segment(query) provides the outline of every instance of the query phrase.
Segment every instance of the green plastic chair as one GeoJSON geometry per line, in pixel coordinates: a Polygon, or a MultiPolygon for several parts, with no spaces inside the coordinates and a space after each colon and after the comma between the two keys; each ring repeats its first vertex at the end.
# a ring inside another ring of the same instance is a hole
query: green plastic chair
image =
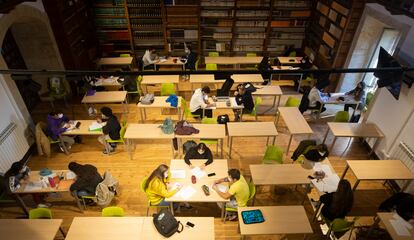
{"type": "Polygon", "coordinates": [[[114,206],[110,206],[112,207],[107,207],[103,209],[102,210],[102,217],[122,217],[124,216],[124,212],[123,208],[114,206]]]}
{"type": "Polygon", "coordinates": [[[131,55],[127,53],[123,53],[125,54],[120,54],[120,57],[131,57],[131,55]]]}
{"type": "Polygon", "coordinates": [[[186,101],[182,96],[181,101],[181,106],[183,114],[183,120],[185,120],[189,117],[196,118],[200,118],[201,116],[196,114],[192,114],[192,113],[188,106],[187,107],[187,103],[186,101]]]}
{"type": "Polygon", "coordinates": [[[137,76],[136,80],[137,90],[135,91],[127,91],[127,95],[129,96],[131,94],[139,94],[137,95],[142,96],[141,83],[143,78],[140,74],[139,76],[137,76]]]}
{"type": "Polygon", "coordinates": [[[53,82],[51,77],[49,80],[50,88],[49,97],[52,98],[51,105],[52,103],[52,108],[54,108],[54,104],[53,103],[55,99],[63,99],[66,107],[68,106],[66,97],[69,93],[68,85],[67,87],[66,84],[64,77],[57,77],[60,78],[60,83],[59,85],[53,82]]]}
{"type": "Polygon", "coordinates": [[[199,64],[200,61],[200,57],[198,57],[195,63],[195,69],[197,72],[199,64]]]}
{"type": "MultiPolygon", "coordinates": [[[[348,240],[351,239],[353,228],[354,230],[355,223],[358,218],[354,218],[352,221],[348,221],[345,219],[340,218],[336,218],[331,222],[327,221],[326,223],[328,224],[329,228],[328,232],[327,232],[325,240],[326,239],[331,239],[331,234],[334,233],[346,232],[346,231],[350,230],[348,240]]],[[[324,220],[326,220],[325,217],[324,220]]],[[[335,236],[334,239],[336,239],[335,236]]]]}
{"type": "Polygon", "coordinates": [[[176,94],[174,83],[162,83],[161,88],[161,96],[168,96],[172,94],[176,94]]]}
{"type": "MultiPolygon", "coordinates": [[[[158,212],[158,208],[169,208],[169,206],[163,206],[151,205],[151,203],[148,198],[147,204],[147,208],[146,215],[147,217],[149,213],[149,209],[152,208],[156,208],[158,212]]],[[[146,194],[146,192],[144,188],[145,185],[148,178],[147,177],[143,179],[140,184],[140,188],[142,192],[146,194]]]]}
{"type": "MultiPolygon", "coordinates": [[[[249,188],[249,194],[248,203],[253,199],[254,199],[256,192],[256,187],[253,182],[249,182],[248,184],[249,188]]],[[[237,212],[237,208],[225,207],[225,212],[223,222],[225,223],[226,221],[228,211],[229,212],[237,212]]]]}
{"type": "Polygon", "coordinates": [[[285,107],[299,107],[300,103],[301,100],[293,97],[289,97],[286,102],[285,105],[285,107]]]}
{"type": "Polygon", "coordinates": [[[262,98],[261,97],[257,97],[255,98],[254,107],[251,113],[250,112],[250,116],[254,116],[256,121],[258,120],[257,112],[258,108],[262,102],[262,98]]]}
{"type": "Polygon", "coordinates": [[[209,52],[208,55],[210,57],[219,57],[219,52],[209,52]]]}
{"type": "Polygon", "coordinates": [[[283,164],[283,149],[278,146],[277,146],[269,145],[271,146],[267,146],[267,148],[265,152],[265,154],[262,161],[263,164],[275,164],[273,163],[279,164],[283,164]]]}
{"type": "MultiPolygon", "coordinates": [[[[207,145],[210,144],[216,144],[216,154],[218,154],[218,139],[200,139],[200,143],[203,143],[207,145]]],[[[213,118],[204,117],[201,121],[202,124],[218,124],[217,119],[213,118]]]]}
{"type": "Polygon", "coordinates": [[[246,53],[246,56],[249,57],[255,57],[258,55],[256,53],[252,52],[250,53],[246,53]]]}
{"type": "MultiPolygon", "coordinates": [[[[29,211],[29,219],[53,219],[51,210],[47,208],[36,208],[29,211]]],[[[59,229],[64,238],[66,235],[62,228],[63,227],[59,227],[59,229]]]]}
{"type": "Polygon", "coordinates": [[[208,63],[207,65],[206,63],[206,70],[211,71],[219,70],[218,69],[217,64],[212,63],[208,63]]]}
{"type": "Polygon", "coordinates": [[[340,111],[336,113],[334,120],[334,122],[348,122],[349,120],[349,112],[345,111],[340,111]]]}
{"type": "Polygon", "coordinates": [[[374,96],[374,93],[372,92],[368,92],[366,98],[365,102],[366,106],[370,106],[369,105],[372,100],[374,96]]]}
{"type": "Polygon", "coordinates": [[[293,51],[289,53],[289,57],[296,57],[297,54],[296,51],[293,51]]]}
{"type": "Polygon", "coordinates": [[[123,124],[121,125],[120,134],[120,138],[116,140],[109,139],[105,141],[108,143],[121,143],[125,144],[124,137],[126,131],[127,125],[128,124],[123,124]]]}

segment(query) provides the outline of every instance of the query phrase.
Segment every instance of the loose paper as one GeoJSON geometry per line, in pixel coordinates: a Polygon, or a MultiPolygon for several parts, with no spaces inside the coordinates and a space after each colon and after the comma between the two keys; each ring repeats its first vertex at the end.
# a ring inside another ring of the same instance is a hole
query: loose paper
{"type": "Polygon", "coordinates": [[[29,183],[25,185],[24,191],[35,191],[40,190],[44,187],[43,186],[41,181],[36,181],[38,182],[29,182],[29,183]]]}
{"type": "Polygon", "coordinates": [[[89,127],[89,131],[94,131],[102,129],[102,124],[101,124],[97,122],[93,122],[89,127]]]}
{"type": "Polygon", "coordinates": [[[193,187],[189,186],[186,187],[181,189],[177,194],[183,198],[184,199],[188,199],[196,193],[196,191],[193,187]]]}
{"type": "Polygon", "coordinates": [[[66,178],[64,179],[68,180],[75,179],[76,178],[76,174],[74,172],[70,171],[66,172],[66,178]]]}
{"type": "Polygon", "coordinates": [[[185,172],[186,171],[181,169],[177,169],[175,170],[171,170],[171,178],[180,179],[184,179],[186,175],[185,172]]]}
{"type": "Polygon", "coordinates": [[[235,98],[230,98],[231,106],[239,106],[237,103],[235,98]]]}
{"type": "MultiPolygon", "coordinates": [[[[219,191],[224,193],[227,192],[228,188],[228,186],[226,185],[220,184],[216,184],[216,187],[217,185],[219,191]]],[[[215,185],[214,183],[209,187],[211,188],[215,185]]]]}
{"type": "Polygon", "coordinates": [[[200,179],[206,176],[207,175],[205,171],[202,170],[198,167],[196,167],[191,170],[192,175],[193,175],[198,179],[200,179]]]}
{"type": "Polygon", "coordinates": [[[393,216],[394,219],[398,221],[400,221],[400,222],[403,226],[404,224],[406,228],[410,229],[414,228],[413,227],[410,223],[406,221],[400,216],[396,213],[394,213],[393,216]]]}
{"type": "Polygon", "coordinates": [[[337,188],[338,184],[340,180],[338,175],[332,172],[330,167],[326,164],[316,163],[313,168],[314,171],[321,171],[325,172],[325,176],[324,178],[320,180],[314,179],[311,180],[312,184],[321,192],[335,192],[337,188]]]}
{"type": "Polygon", "coordinates": [[[401,224],[401,221],[392,219],[390,222],[397,234],[397,235],[402,236],[411,236],[410,232],[408,230],[405,225],[401,224]]]}

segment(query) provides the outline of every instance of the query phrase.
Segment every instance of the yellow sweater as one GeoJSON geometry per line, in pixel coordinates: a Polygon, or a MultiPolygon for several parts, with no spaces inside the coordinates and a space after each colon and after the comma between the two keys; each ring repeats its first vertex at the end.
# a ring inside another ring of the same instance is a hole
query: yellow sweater
{"type": "Polygon", "coordinates": [[[163,200],[172,196],[177,192],[178,192],[178,188],[172,191],[168,191],[163,181],[157,178],[153,178],[155,179],[152,179],[147,188],[146,191],[147,196],[152,206],[153,205],[157,205],[163,200]]]}

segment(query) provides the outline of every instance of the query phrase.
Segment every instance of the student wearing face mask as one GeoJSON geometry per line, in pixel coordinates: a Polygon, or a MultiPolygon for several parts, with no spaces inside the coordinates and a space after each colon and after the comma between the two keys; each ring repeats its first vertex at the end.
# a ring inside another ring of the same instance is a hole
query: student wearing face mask
{"type": "Polygon", "coordinates": [[[106,140],[118,140],[120,137],[120,132],[121,126],[117,118],[112,112],[111,108],[107,107],[102,107],[100,110],[102,117],[97,119],[98,122],[101,123],[103,122],[106,123],[102,128],[103,135],[99,136],[98,140],[105,148],[103,152],[104,154],[108,154],[107,149],[111,152],[115,151],[116,145],[116,144],[112,145],[106,142],[106,140]]]}
{"type": "Polygon", "coordinates": [[[170,191],[168,188],[169,186],[169,169],[167,165],[161,164],[155,169],[147,179],[143,187],[146,194],[152,206],[168,206],[171,204],[164,199],[171,197],[179,191],[182,187],[182,185],[178,185],[175,189],[170,191]]]}
{"type": "Polygon", "coordinates": [[[190,159],[207,159],[207,160],[204,164],[199,167],[202,168],[202,169],[213,162],[213,157],[210,149],[203,143],[199,143],[198,145],[192,148],[188,151],[187,151],[185,155],[184,160],[187,165],[192,168],[193,166],[190,161],[190,159]]]}
{"type": "Polygon", "coordinates": [[[191,46],[187,46],[185,50],[186,56],[185,69],[191,70],[195,70],[196,66],[195,66],[197,59],[197,54],[193,52],[191,46]]]}
{"type": "Polygon", "coordinates": [[[67,136],[65,135],[61,135],[61,134],[70,129],[71,120],[70,122],[68,118],[69,117],[64,116],[63,113],[55,112],[50,112],[47,117],[47,124],[46,133],[53,141],[57,141],[60,140],[64,142],[60,143],[59,146],[62,152],[64,152],[64,147],[60,144],[65,144],[66,149],[71,149],[71,147],[75,142],[74,137],[67,136]],[[60,135],[60,139],[59,138],[60,135]]]}
{"type": "MultiPolygon", "coordinates": [[[[236,208],[240,206],[241,207],[245,207],[248,201],[250,193],[249,186],[244,178],[238,169],[229,169],[228,172],[228,177],[220,179],[215,181],[212,187],[222,198],[226,199],[230,199],[230,201],[226,203],[226,207],[236,208]],[[222,182],[230,182],[230,187],[227,192],[221,192],[218,188],[217,184],[223,183],[222,182]]],[[[237,213],[229,215],[227,219],[231,221],[237,219],[237,213]]],[[[225,206],[221,203],[222,204],[218,203],[219,207],[222,208],[225,206]]]]}

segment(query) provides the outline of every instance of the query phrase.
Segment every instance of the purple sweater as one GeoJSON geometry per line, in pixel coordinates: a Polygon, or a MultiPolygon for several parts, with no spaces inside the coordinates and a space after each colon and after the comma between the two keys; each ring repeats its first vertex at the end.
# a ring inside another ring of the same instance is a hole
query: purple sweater
{"type": "Polygon", "coordinates": [[[53,140],[57,140],[59,135],[67,130],[66,129],[66,128],[60,126],[69,121],[69,119],[65,116],[61,117],[63,118],[56,119],[54,118],[50,115],[48,115],[47,118],[47,127],[46,132],[47,130],[47,135],[53,139],[53,140]]]}

